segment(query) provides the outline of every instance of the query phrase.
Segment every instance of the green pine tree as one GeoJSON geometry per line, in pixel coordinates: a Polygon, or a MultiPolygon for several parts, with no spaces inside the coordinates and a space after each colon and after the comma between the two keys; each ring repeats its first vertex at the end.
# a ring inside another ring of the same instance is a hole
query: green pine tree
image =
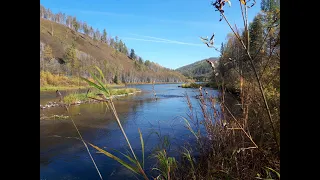
{"type": "Polygon", "coordinates": [[[135,60],[136,59],[136,55],[134,49],[131,49],[130,55],[130,59],[131,58],[135,60]]]}
{"type": "Polygon", "coordinates": [[[105,29],[103,30],[102,41],[106,43],[107,41],[107,33],[105,29]]]}
{"type": "Polygon", "coordinates": [[[249,27],[250,41],[250,53],[253,54],[257,53],[257,52],[262,44],[263,43],[264,35],[264,29],[262,19],[262,15],[260,14],[258,14],[253,20],[249,27]]]}
{"type": "Polygon", "coordinates": [[[143,60],[140,56],[138,62],[139,60],[139,64],[143,64],[143,60]]]}

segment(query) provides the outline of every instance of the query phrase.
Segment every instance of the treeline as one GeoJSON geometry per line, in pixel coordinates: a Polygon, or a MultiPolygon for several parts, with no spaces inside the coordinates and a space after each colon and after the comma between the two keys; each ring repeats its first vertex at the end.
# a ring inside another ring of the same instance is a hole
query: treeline
{"type": "Polygon", "coordinates": [[[102,32],[101,33],[99,29],[94,29],[93,27],[89,25],[85,22],[79,20],[75,17],[70,15],[66,15],[65,13],[59,12],[55,14],[48,8],[47,10],[44,6],[40,5],[40,17],[66,26],[67,27],[77,32],[82,33],[90,37],[94,40],[97,40],[103,42],[107,44],[111,47],[115,49],[124,54],[129,55],[128,47],[123,42],[123,41],[116,36],[114,38],[110,36],[109,38],[105,28],[104,28],[102,32]]]}
{"type": "Polygon", "coordinates": [[[109,61],[106,60],[100,61],[96,59],[91,55],[76,49],[75,44],[73,44],[66,48],[64,58],[56,60],[53,55],[51,46],[40,42],[40,71],[46,71],[50,72],[54,74],[61,74],[67,76],[79,76],[90,77],[89,68],[93,66],[98,66],[103,72],[109,84],[110,83],[150,83],[154,81],[157,82],[182,82],[187,79],[181,74],[176,72],[176,71],[165,68],[156,63],[152,62],[148,60],[143,61],[141,57],[138,61],[134,61],[133,68],[124,68],[124,65],[117,62],[109,61]]]}
{"type": "Polygon", "coordinates": [[[94,30],[94,28],[86,23],[79,20],[75,17],[60,12],[55,14],[48,8],[47,9],[40,4],[40,17],[49,21],[41,20],[40,29],[42,28],[40,39],[40,71],[48,71],[55,74],[63,74],[67,76],[89,76],[88,71],[89,67],[96,66],[100,67],[110,83],[143,83],[155,81],[158,82],[178,82],[185,81],[185,77],[176,71],[160,66],[160,65],[149,60],[143,60],[143,58],[137,55],[134,49],[127,50],[128,48],[124,42],[116,36],[114,38],[108,35],[106,29],[103,29],[102,34],[98,29],[94,30]],[[62,49],[61,57],[57,57],[57,49],[62,49]],[[97,49],[93,50],[92,46],[99,49],[101,55],[97,55],[97,49]],[[104,44],[112,48],[106,48],[102,45],[104,44]],[[46,39],[46,44],[41,40],[46,39]],[[53,23],[45,23],[50,21],[53,23]],[[57,43],[57,41],[61,41],[61,43],[57,43]],[[58,26],[58,24],[62,25],[64,26],[58,26]],[[70,37],[73,37],[70,41],[70,37]],[[90,37],[88,39],[84,37],[90,37]],[[80,46],[82,50],[79,50],[80,46]]]}

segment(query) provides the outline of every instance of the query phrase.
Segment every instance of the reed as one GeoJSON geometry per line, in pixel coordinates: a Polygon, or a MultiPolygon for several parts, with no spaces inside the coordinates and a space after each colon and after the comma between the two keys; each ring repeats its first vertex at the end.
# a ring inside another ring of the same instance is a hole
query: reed
{"type": "Polygon", "coordinates": [[[130,155],[126,155],[122,153],[130,163],[129,163],[118,157],[107,151],[102,149],[97,146],[90,143],[91,146],[97,150],[110,158],[115,160],[125,167],[130,170],[134,173],[138,175],[140,175],[145,179],[147,180],[148,178],[143,168],[144,166],[144,143],[141,131],[138,129],[139,134],[142,148],[142,164],[138,159],[124,130],[120,120],[113,102],[112,94],[113,92],[108,86],[103,83],[105,80],[104,76],[101,70],[96,66],[95,65],[95,69],[98,73],[99,77],[97,76],[92,72],[90,74],[92,78],[93,76],[93,81],[83,77],[80,77],[99,92],[99,95],[98,93],[99,98],[89,96],[86,97],[97,100],[106,104],[107,107],[112,111],[118,125],[122,133],[125,138],[128,145],[130,149],[131,154],[130,155]],[[107,100],[107,97],[111,97],[109,98],[107,100]]]}

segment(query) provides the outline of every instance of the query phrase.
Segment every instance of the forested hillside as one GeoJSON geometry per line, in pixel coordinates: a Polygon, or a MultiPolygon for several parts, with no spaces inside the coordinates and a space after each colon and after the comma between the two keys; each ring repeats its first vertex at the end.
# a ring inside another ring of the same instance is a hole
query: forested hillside
{"type": "Polygon", "coordinates": [[[198,81],[207,81],[212,75],[212,70],[210,65],[206,62],[207,60],[217,63],[218,58],[212,57],[210,58],[198,61],[194,63],[175,69],[180,72],[185,76],[189,78],[194,79],[198,81]]]}
{"type": "MultiPolygon", "coordinates": [[[[49,9],[47,9],[40,5],[40,71],[47,71],[53,74],[58,74],[68,76],[84,76],[88,78],[90,67],[97,66],[102,70],[109,83],[146,83],[154,81],[157,82],[181,82],[187,80],[184,76],[178,72],[161,66],[158,64],[149,60],[144,60],[135,53],[134,49],[129,49],[123,41],[116,36],[111,38],[105,29],[101,32],[76,18],[60,12],[55,14],[49,9]]],[[[40,86],[44,83],[40,79],[40,86]]]]}

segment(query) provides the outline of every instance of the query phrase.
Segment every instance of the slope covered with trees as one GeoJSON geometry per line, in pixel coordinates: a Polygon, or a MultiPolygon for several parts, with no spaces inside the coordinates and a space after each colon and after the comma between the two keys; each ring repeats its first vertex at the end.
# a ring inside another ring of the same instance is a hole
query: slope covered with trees
{"type": "Polygon", "coordinates": [[[185,76],[189,78],[194,79],[198,81],[207,81],[210,77],[212,74],[212,70],[210,65],[206,62],[208,60],[217,63],[219,58],[212,57],[207,59],[201,60],[196,62],[176,69],[179,73],[180,72],[185,76]]]}
{"type": "MultiPolygon", "coordinates": [[[[76,18],[60,12],[55,14],[49,10],[40,5],[40,71],[46,71],[54,74],[58,74],[68,76],[80,76],[89,77],[89,71],[91,66],[98,66],[102,71],[109,83],[149,83],[153,81],[158,82],[181,82],[187,80],[184,76],[178,72],[161,66],[158,64],[149,60],[143,60],[143,58],[137,55],[134,49],[129,49],[123,41],[116,36],[111,38],[105,29],[101,32],[76,18]]],[[[46,83],[40,80],[40,86],[46,83]]]]}

